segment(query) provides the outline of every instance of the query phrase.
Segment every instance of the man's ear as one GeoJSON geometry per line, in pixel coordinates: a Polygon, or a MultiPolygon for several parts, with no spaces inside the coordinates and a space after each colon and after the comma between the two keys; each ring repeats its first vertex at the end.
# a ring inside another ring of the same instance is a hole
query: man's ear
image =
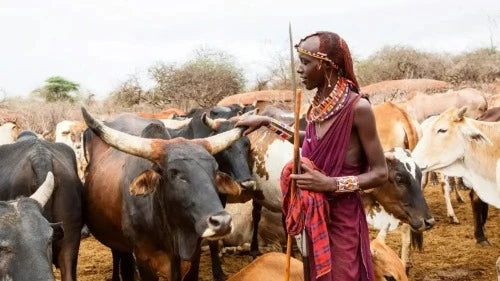
{"type": "Polygon", "coordinates": [[[218,171],[216,177],[216,186],[218,193],[231,195],[235,196],[239,196],[241,193],[241,189],[239,184],[235,181],[228,175],[225,173],[218,171]]]}
{"type": "Polygon", "coordinates": [[[155,191],[159,183],[161,176],[159,173],[152,169],[148,169],[136,177],[130,185],[129,188],[131,194],[137,196],[137,195],[144,196],[151,194],[155,191]]]}

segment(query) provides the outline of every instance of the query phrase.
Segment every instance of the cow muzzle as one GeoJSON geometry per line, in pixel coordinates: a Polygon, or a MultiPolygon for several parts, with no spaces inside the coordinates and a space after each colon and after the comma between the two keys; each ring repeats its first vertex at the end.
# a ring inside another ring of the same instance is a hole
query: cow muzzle
{"type": "Polygon", "coordinates": [[[201,237],[206,238],[211,240],[215,240],[221,238],[226,235],[230,233],[232,229],[232,219],[230,215],[225,211],[223,211],[218,213],[207,218],[207,226],[201,237]]]}

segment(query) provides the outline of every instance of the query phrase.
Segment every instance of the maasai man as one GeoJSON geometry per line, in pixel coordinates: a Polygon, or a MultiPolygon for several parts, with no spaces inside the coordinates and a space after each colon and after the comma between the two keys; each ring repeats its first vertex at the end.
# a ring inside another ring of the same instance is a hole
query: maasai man
{"type": "MultiPolygon", "coordinates": [[[[318,32],[304,38],[295,46],[300,58],[300,64],[297,71],[308,91],[317,88],[317,92],[308,111],[306,132],[301,132],[302,149],[301,153],[304,158],[301,175],[287,175],[296,180],[301,196],[311,193],[315,194],[309,202],[320,203],[326,211],[316,206],[312,208],[306,206],[308,212],[312,209],[311,214],[306,213],[304,225],[309,234],[310,280],[359,281],[374,280],[370,251],[370,243],[367,223],[359,191],[382,185],[387,179],[388,172],[382,148],[376,129],[374,116],[370,103],[359,94],[359,86],[354,74],[352,60],[347,43],[338,35],[331,32],[318,32]],[[323,229],[328,233],[317,233],[323,229]]],[[[236,125],[248,127],[244,134],[249,133],[261,126],[268,126],[285,138],[291,139],[291,129],[268,117],[262,116],[250,116],[242,120],[236,125]]],[[[281,176],[287,180],[286,168],[281,176]]],[[[284,205],[288,204],[285,197],[284,205]]],[[[307,212],[302,209],[301,213],[307,212]]]]}

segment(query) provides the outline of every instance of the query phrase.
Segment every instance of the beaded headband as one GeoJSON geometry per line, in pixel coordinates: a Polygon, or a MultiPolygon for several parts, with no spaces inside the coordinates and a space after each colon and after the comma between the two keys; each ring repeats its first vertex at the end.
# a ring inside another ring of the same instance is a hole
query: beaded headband
{"type": "Polygon", "coordinates": [[[334,63],[331,59],[327,57],[327,54],[320,52],[318,52],[314,53],[304,49],[297,46],[296,48],[298,52],[315,58],[321,60],[323,60],[329,62],[332,66],[333,68],[338,70],[339,68],[336,63],[334,63]]]}

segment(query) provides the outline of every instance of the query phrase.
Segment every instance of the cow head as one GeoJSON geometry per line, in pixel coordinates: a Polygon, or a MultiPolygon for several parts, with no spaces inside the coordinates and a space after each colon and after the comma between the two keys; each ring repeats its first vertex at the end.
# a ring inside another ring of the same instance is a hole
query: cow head
{"type": "Polygon", "coordinates": [[[429,228],[434,225],[434,221],[422,192],[421,187],[421,171],[411,157],[409,151],[401,148],[396,148],[385,153],[386,160],[388,167],[388,180],[384,185],[369,192],[370,196],[374,197],[375,201],[379,202],[386,211],[402,221],[409,224],[414,230],[421,231],[429,228]]]}
{"type": "MultiPolygon", "coordinates": [[[[215,155],[215,157],[218,163],[221,171],[226,173],[241,185],[243,189],[251,190],[255,190],[255,182],[252,177],[249,163],[250,151],[250,140],[245,136],[234,143],[228,148],[215,155]]],[[[201,116],[203,123],[211,129],[215,135],[235,129],[236,120],[217,119],[213,119],[204,114],[201,116]]]]}
{"type": "Polygon", "coordinates": [[[213,156],[226,148],[241,137],[242,129],[234,129],[215,136],[199,139],[188,140],[183,138],[168,139],[154,139],[130,135],[108,127],[88,114],[86,110],[82,108],[84,118],[89,128],[107,144],[123,152],[146,159],[154,163],[151,169],[145,170],[132,180],[129,189],[132,194],[138,196],[154,196],[154,202],[161,208],[159,216],[162,223],[169,224],[158,227],[164,227],[177,236],[178,249],[182,259],[190,259],[194,252],[197,241],[200,237],[211,239],[219,238],[231,232],[231,217],[223,208],[217,196],[216,189],[220,192],[233,194],[239,192],[239,188],[225,175],[217,172],[218,166],[213,156]]]}
{"type": "Polygon", "coordinates": [[[30,198],[21,198],[14,201],[0,202],[0,280],[54,280],[52,269],[52,242],[56,233],[60,233],[61,229],[59,224],[51,224],[43,217],[42,212],[43,207],[51,196],[54,186],[54,179],[52,173],[49,172],[45,181],[30,198]]]}
{"type": "Polygon", "coordinates": [[[478,145],[491,145],[491,141],[476,127],[464,116],[468,108],[464,107],[460,109],[451,108],[439,115],[428,121],[423,128],[423,136],[415,148],[412,154],[417,164],[425,171],[440,170],[451,176],[463,176],[460,163],[463,160],[468,144],[472,142],[478,145]]]}

